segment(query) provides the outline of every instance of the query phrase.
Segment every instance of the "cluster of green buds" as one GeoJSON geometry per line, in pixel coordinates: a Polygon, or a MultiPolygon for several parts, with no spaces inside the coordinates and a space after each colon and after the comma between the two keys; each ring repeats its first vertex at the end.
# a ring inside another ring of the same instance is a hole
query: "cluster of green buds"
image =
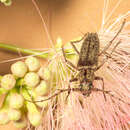
{"type": "Polygon", "coordinates": [[[11,65],[11,74],[7,74],[3,76],[0,77],[0,95],[4,94],[5,96],[3,103],[0,109],[0,124],[6,124],[10,121],[13,121],[15,126],[20,128],[24,128],[27,124],[27,120],[35,127],[40,125],[42,118],[41,109],[43,108],[47,108],[48,104],[48,101],[40,102],[35,102],[42,100],[46,98],[48,94],[50,89],[48,83],[48,81],[50,77],[50,72],[48,68],[45,68],[41,66],[40,61],[36,58],[31,56],[23,61],[19,61],[11,65]]]}
{"type": "Polygon", "coordinates": [[[10,6],[12,4],[12,0],[0,0],[0,2],[4,4],[6,6],[10,6]]]}
{"type": "MultiPolygon", "coordinates": [[[[27,59],[13,63],[11,66],[11,73],[3,76],[0,76],[0,95],[5,95],[5,97],[3,101],[3,103],[0,108],[0,125],[3,124],[3,125],[9,123],[7,122],[13,121],[13,124],[18,128],[22,128],[27,127],[28,121],[30,122],[32,126],[36,127],[40,125],[42,121],[42,117],[44,117],[45,111],[43,114],[41,113],[43,109],[47,111],[48,107],[49,100],[44,100],[47,99],[54,93],[56,89],[61,89],[62,87],[61,82],[64,78],[64,81],[67,74],[68,76],[72,70],[68,69],[64,63],[63,65],[61,58],[57,58],[56,62],[55,63],[55,58],[47,67],[43,67],[38,59],[34,57],[30,56],[27,59]],[[55,65],[55,70],[54,68],[55,65]],[[51,77],[50,75],[51,72],[51,77]],[[59,84],[58,86],[56,85],[59,84]]],[[[43,55],[36,55],[41,58],[45,58],[49,59],[55,55],[55,53],[59,54],[59,56],[62,56],[62,48],[61,50],[62,42],[60,38],[59,38],[56,45],[55,46],[55,51],[53,51],[47,54],[42,52],[43,55]]],[[[67,58],[75,60],[76,56],[73,49],[70,45],[71,44],[66,44],[65,51],[67,58]]],[[[14,46],[6,45],[5,47],[5,44],[1,44],[2,47],[7,49],[12,48],[17,51],[17,48],[14,46]]],[[[34,55],[38,53],[30,50],[26,49],[27,54],[31,54],[34,55]]],[[[21,48],[20,51],[25,52],[23,48],[21,48]]]]}

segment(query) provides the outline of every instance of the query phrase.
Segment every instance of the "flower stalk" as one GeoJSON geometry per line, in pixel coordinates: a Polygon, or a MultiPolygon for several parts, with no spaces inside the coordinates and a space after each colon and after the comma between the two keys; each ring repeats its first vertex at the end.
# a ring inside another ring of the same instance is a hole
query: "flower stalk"
{"type": "Polygon", "coordinates": [[[30,49],[27,49],[19,47],[16,46],[3,43],[0,43],[0,48],[4,49],[9,51],[18,53],[19,52],[24,54],[37,56],[37,57],[45,59],[49,57],[48,53],[46,52],[35,51],[30,49]]]}

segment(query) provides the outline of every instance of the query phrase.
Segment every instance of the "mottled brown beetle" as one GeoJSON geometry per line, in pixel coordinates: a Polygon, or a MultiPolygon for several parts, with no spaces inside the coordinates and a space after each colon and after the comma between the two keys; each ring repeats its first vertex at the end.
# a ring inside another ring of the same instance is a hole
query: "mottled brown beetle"
{"type": "MultiPolygon", "coordinates": [[[[70,88],[70,84],[68,89],[57,89],[60,91],[58,92],[44,100],[36,101],[34,102],[39,102],[49,100],[61,93],[64,92],[68,91],[68,97],[70,93],[70,91],[79,91],[84,95],[90,96],[88,95],[90,95],[92,91],[98,91],[103,92],[103,94],[106,101],[106,97],[105,94],[108,94],[113,97],[125,103],[127,103],[126,102],[110,93],[110,91],[105,91],[104,88],[104,82],[102,77],[96,76],[95,77],[95,72],[103,66],[104,64],[114,51],[121,41],[118,41],[114,47],[113,48],[110,54],[107,53],[106,59],[99,65],[98,66],[99,59],[98,61],[99,56],[106,52],[106,51],[111,45],[115,39],[122,30],[125,24],[125,18],[120,29],[109,43],[102,51],[103,52],[99,52],[100,46],[100,42],[97,33],[89,33],[85,34],[83,38],[81,40],[77,41],[71,42],[71,44],[74,49],[79,56],[79,60],[78,61],[77,66],[76,66],[68,60],[66,58],[64,48],[62,47],[63,56],[66,63],[76,70],[79,73],[73,78],[68,81],[71,82],[79,81],[79,87],[77,88],[70,88]],[[94,88],[93,83],[94,80],[101,80],[103,84],[102,87],[102,89],[96,88],[94,88]],[[83,44],[82,42],[80,53],[78,50],[74,44],[74,43],[78,43],[83,40],[83,44]]],[[[126,104],[130,105],[129,103],[126,104]]]]}
{"type": "MultiPolygon", "coordinates": [[[[62,46],[62,50],[64,58],[67,63],[68,64],[77,71],[78,71],[78,73],[74,78],[70,79],[70,82],[79,81],[79,87],[84,95],[87,95],[81,90],[85,89],[88,91],[86,92],[90,91],[87,93],[88,97],[91,92],[91,88],[93,88],[93,81],[96,80],[102,80],[103,84],[103,91],[104,89],[104,83],[103,78],[95,76],[95,71],[97,71],[100,67],[98,66],[98,62],[99,52],[100,44],[99,40],[98,35],[97,33],[87,33],[82,39],[83,41],[80,52],[79,52],[74,44],[75,43],[77,43],[77,41],[75,42],[71,42],[71,44],[79,56],[79,59],[77,65],[78,66],[74,66],[71,62],[66,59],[65,54],[64,48],[62,46]]],[[[69,92],[70,94],[70,91],[69,92]]]]}
{"type": "MultiPolygon", "coordinates": [[[[85,35],[82,39],[78,41],[72,42],[71,43],[72,46],[79,56],[79,60],[78,61],[77,66],[73,65],[70,61],[67,60],[65,56],[65,52],[63,46],[62,49],[63,55],[65,60],[70,66],[78,71],[78,75],[71,79],[70,82],[79,81],[79,86],[83,95],[87,95],[89,96],[91,92],[92,88],[94,88],[93,83],[94,80],[101,80],[103,84],[102,86],[102,90],[105,100],[106,100],[104,88],[104,82],[102,77],[96,76],[95,77],[95,72],[99,69],[101,68],[108,58],[108,57],[101,63],[103,64],[98,65],[98,60],[100,55],[104,53],[111,45],[115,38],[116,38],[123,28],[125,23],[125,19],[120,29],[115,36],[109,43],[105,49],[101,52],[99,52],[100,46],[100,42],[97,33],[89,33],[85,34],[85,35]],[[75,43],[82,41],[83,39],[83,41],[80,52],[79,52],[74,44],[75,43]],[[88,91],[83,91],[86,90],[88,91]]],[[[119,41],[114,47],[109,55],[110,57],[112,53],[121,41],[119,41]]],[[[69,92],[70,94],[70,91],[69,92]]]]}

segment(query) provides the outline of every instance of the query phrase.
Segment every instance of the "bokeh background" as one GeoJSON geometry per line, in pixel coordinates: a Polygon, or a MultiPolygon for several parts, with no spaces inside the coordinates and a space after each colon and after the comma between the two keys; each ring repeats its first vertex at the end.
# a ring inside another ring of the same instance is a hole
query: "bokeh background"
{"type": "MultiPolygon", "coordinates": [[[[65,43],[77,37],[82,35],[87,32],[96,32],[100,29],[102,18],[104,4],[104,0],[36,0],[36,2],[39,8],[46,23],[46,25],[53,41],[55,44],[57,37],[61,37],[63,41],[63,43],[65,43]]],[[[12,6],[6,7],[0,3],[0,42],[19,46],[20,47],[28,48],[32,49],[37,48],[44,48],[51,47],[51,46],[47,37],[43,24],[39,15],[31,0],[12,0],[13,2],[12,6]]],[[[130,0],[109,0],[108,15],[118,2],[120,2],[119,6],[118,7],[114,12],[111,18],[111,19],[129,11],[130,7],[130,0]]],[[[19,57],[19,54],[8,52],[1,49],[0,50],[0,62],[4,60],[8,60],[14,58],[19,57]]],[[[1,75],[7,73],[9,73],[9,67],[12,62],[7,62],[9,63],[0,63],[0,73],[1,75]]],[[[0,130],[17,130],[16,127],[15,129],[11,123],[8,125],[4,126],[0,126],[0,130]]]]}

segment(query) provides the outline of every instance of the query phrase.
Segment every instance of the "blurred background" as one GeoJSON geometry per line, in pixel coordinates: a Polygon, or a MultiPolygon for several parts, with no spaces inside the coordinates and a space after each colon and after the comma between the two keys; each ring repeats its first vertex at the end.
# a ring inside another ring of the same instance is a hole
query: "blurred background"
{"type": "MultiPolygon", "coordinates": [[[[60,37],[62,38],[64,44],[77,37],[82,35],[87,32],[97,32],[100,28],[102,20],[103,9],[104,5],[104,0],[48,0],[36,0],[37,5],[40,9],[42,15],[44,19],[50,35],[54,43],[55,43],[57,38],[60,37]]],[[[13,2],[11,6],[7,7],[0,3],[0,42],[19,46],[20,47],[28,48],[32,49],[37,48],[46,48],[51,47],[51,46],[47,37],[44,26],[40,17],[34,5],[31,0],[12,0],[12,2],[13,2]]],[[[111,18],[111,19],[129,11],[130,5],[130,1],[128,0],[110,0],[109,3],[108,10],[107,14],[109,14],[119,1],[119,3],[120,3],[114,12],[111,18]]],[[[15,53],[8,52],[1,49],[0,50],[0,61],[8,60],[14,58],[19,57],[19,55],[15,53]]],[[[1,75],[7,73],[9,73],[9,65],[13,63],[11,62],[7,62],[9,63],[0,63],[0,73],[1,75]]],[[[17,130],[17,129],[13,127],[11,123],[8,125],[4,126],[0,126],[0,130],[17,130]]]]}

